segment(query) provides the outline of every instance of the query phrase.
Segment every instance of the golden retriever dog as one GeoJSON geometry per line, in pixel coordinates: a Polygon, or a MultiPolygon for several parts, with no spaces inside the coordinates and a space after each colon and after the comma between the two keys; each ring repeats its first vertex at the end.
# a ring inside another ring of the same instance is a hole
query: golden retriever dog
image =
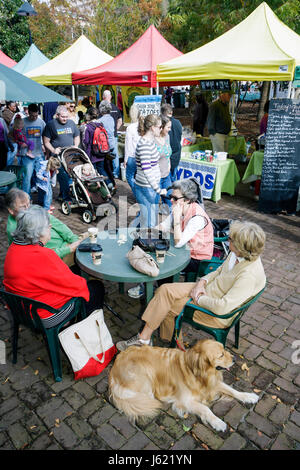
{"type": "Polygon", "coordinates": [[[223,394],[233,397],[244,403],[256,403],[260,397],[254,393],[245,393],[237,391],[223,382],[221,369],[230,369],[234,361],[232,356],[229,352],[225,351],[223,345],[215,340],[207,339],[197,342],[193,347],[186,351],[175,349],[145,346],[132,346],[118,355],[111,370],[109,377],[109,387],[110,397],[114,405],[128,416],[133,421],[140,417],[153,417],[162,407],[162,402],[171,403],[173,409],[182,418],[186,412],[198,415],[204,424],[208,424],[218,431],[225,431],[227,425],[209,410],[208,404],[223,394]]]}

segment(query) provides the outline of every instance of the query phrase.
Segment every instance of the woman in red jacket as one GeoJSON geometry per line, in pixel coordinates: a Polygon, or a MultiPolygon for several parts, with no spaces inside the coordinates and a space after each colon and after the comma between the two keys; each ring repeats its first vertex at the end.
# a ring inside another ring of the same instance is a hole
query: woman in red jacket
{"type": "MultiPolygon", "coordinates": [[[[87,314],[98,308],[102,308],[104,296],[104,287],[101,281],[87,281],[80,276],[74,274],[53,250],[49,249],[44,246],[49,240],[51,227],[49,220],[49,215],[45,209],[39,206],[32,206],[27,210],[19,213],[17,217],[17,228],[13,234],[13,241],[8,250],[4,265],[4,286],[7,291],[22,296],[28,297],[47,304],[56,309],[60,309],[65,304],[74,297],[81,297],[85,299],[87,314]]],[[[44,309],[39,309],[39,314],[46,328],[57,325],[70,314],[70,309],[66,309],[54,315],[44,309]]]]}

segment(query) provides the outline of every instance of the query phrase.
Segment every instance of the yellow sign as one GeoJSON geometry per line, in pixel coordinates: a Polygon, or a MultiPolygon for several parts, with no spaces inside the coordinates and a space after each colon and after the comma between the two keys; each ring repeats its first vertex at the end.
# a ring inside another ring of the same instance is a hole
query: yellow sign
{"type": "Polygon", "coordinates": [[[136,95],[137,96],[150,95],[150,91],[148,87],[126,86],[122,86],[121,88],[122,92],[123,106],[124,122],[126,123],[130,123],[129,111],[134,101],[136,95]]]}

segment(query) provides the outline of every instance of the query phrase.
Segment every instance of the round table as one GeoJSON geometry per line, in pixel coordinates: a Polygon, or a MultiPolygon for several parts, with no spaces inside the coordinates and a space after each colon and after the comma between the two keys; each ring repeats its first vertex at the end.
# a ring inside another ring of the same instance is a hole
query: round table
{"type": "Polygon", "coordinates": [[[10,190],[14,185],[15,187],[16,179],[17,179],[15,174],[11,172],[4,171],[0,171],[0,189],[1,187],[5,187],[7,186],[10,190]]]}
{"type": "MultiPolygon", "coordinates": [[[[76,259],[79,266],[82,271],[94,277],[116,282],[122,285],[125,283],[145,283],[146,287],[146,302],[148,303],[153,296],[153,285],[155,281],[173,276],[174,281],[179,280],[180,272],[186,267],[190,260],[190,251],[187,247],[175,248],[173,238],[170,241],[169,255],[166,255],[164,263],[160,264],[160,274],[156,277],[152,277],[142,274],[131,267],[126,255],[131,248],[134,237],[133,234],[137,230],[133,228],[119,228],[117,235],[111,235],[108,231],[100,232],[97,241],[103,248],[101,265],[94,265],[91,257],[91,253],[87,252],[80,252],[77,248],[76,253],[76,259]],[[122,244],[117,243],[121,236],[126,237],[126,242],[122,244]]],[[[155,260],[155,254],[153,256],[155,260]]]]}

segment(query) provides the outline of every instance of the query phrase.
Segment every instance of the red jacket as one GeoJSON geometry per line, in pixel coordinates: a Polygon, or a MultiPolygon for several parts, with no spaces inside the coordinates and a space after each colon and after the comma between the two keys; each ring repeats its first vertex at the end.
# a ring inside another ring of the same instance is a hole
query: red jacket
{"type": "MultiPolygon", "coordinates": [[[[19,245],[12,243],[7,252],[4,265],[4,279],[3,283],[7,291],[22,296],[28,297],[47,304],[56,309],[61,307],[73,297],[83,297],[87,302],[89,299],[89,292],[86,280],[78,275],[75,275],[53,250],[37,245],[19,245]]],[[[46,318],[53,315],[44,310],[39,310],[39,314],[41,318],[46,318]]]]}

